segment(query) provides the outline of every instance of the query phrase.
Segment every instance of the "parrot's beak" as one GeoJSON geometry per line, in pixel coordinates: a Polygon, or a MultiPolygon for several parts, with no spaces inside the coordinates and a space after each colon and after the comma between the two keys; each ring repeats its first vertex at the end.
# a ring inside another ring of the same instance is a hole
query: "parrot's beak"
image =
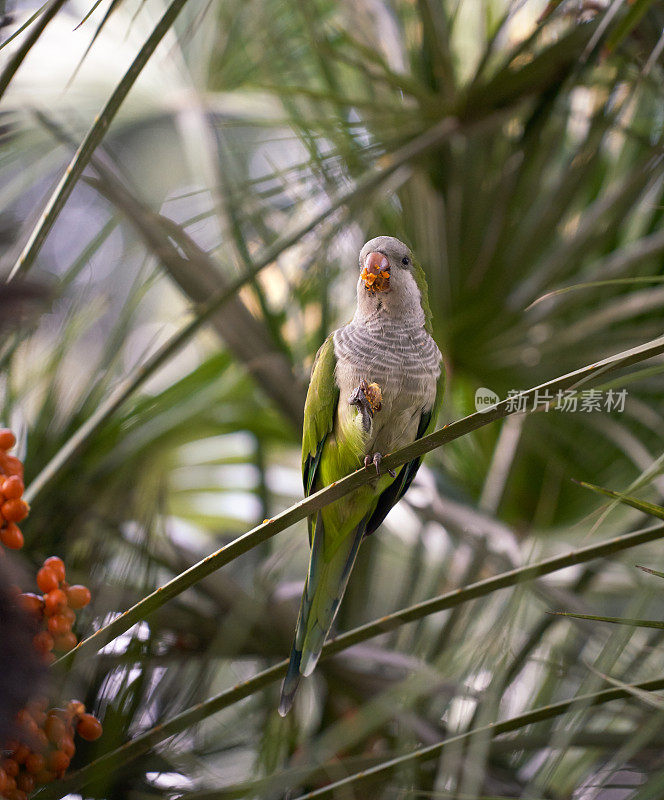
{"type": "Polygon", "coordinates": [[[366,256],[361,274],[361,278],[364,283],[367,290],[372,293],[387,291],[389,288],[389,262],[387,258],[384,254],[377,252],[371,252],[366,256]]]}

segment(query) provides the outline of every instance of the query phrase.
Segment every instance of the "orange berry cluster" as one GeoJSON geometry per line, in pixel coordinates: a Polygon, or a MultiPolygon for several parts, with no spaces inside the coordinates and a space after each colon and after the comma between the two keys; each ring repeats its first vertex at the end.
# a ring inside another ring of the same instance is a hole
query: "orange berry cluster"
{"type": "Polygon", "coordinates": [[[23,474],[23,465],[19,459],[7,453],[16,444],[16,439],[13,433],[7,429],[0,429],[0,542],[9,549],[22,549],[24,542],[23,535],[17,524],[25,518],[29,511],[29,506],[22,498],[24,489],[23,474]]]}
{"type": "Polygon", "coordinates": [[[72,699],[65,708],[53,708],[47,711],[47,701],[33,701],[19,713],[17,719],[21,740],[8,743],[4,750],[4,757],[0,762],[0,796],[9,800],[26,800],[37,787],[63,777],[75,752],[74,738],[75,734],[88,741],[94,741],[102,735],[102,726],[98,719],[85,711],[84,703],[72,699]]]}
{"type": "MultiPolygon", "coordinates": [[[[63,777],[75,752],[74,735],[92,742],[102,735],[102,726],[98,719],[86,711],[83,702],[71,700],[65,708],[53,708],[47,711],[47,700],[32,701],[16,716],[18,740],[0,746],[0,797],[9,800],[26,800],[37,787],[63,777]]],[[[82,585],[69,585],[66,580],[64,561],[55,555],[45,560],[36,577],[37,586],[43,594],[27,593],[19,594],[18,598],[23,607],[39,621],[41,629],[33,638],[34,648],[50,663],[55,657],[52,651],[67,652],[78,643],[72,628],[76,618],[75,611],[89,604],[91,597],[89,589],[82,585]]],[[[0,542],[11,550],[23,547],[23,536],[17,524],[27,516],[29,508],[23,498],[23,466],[19,459],[6,453],[16,444],[15,436],[9,429],[0,429],[0,542]]]]}
{"type": "Polygon", "coordinates": [[[28,593],[19,595],[19,600],[27,612],[36,616],[41,621],[43,628],[33,637],[33,643],[37,651],[42,654],[48,664],[55,660],[54,650],[63,653],[75,647],[78,641],[72,630],[76,617],[75,611],[85,607],[91,600],[90,590],[82,585],[69,585],[65,580],[65,564],[58,556],[51,556],[45,560],[36,577],[37,586],[44,594],[28,593]]]}

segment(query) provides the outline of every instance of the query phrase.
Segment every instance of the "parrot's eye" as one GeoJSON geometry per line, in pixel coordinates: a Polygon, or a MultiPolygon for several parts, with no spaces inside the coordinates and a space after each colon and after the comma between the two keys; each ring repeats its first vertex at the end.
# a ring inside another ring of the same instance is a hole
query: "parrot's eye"
{"type": "Polygon", "coordinates": [[[410,262],[409,258],[408,257],[404,257],[403,259],[402,257],[402,264],[407,266],[410,262]]]}

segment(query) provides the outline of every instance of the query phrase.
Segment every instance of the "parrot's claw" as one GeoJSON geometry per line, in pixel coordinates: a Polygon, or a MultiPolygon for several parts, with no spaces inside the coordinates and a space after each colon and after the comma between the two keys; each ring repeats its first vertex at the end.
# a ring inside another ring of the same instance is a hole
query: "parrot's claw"
{"type": "MultiPolygon", "coordinates": [[[[376,452],[373,457],[369,455],[365,456],[364,462],[364,466],[367,467],[372,464],[375,466],[377,475],[380,476],[381,472],[382,453],[376,452]]],[[[392,469],[388,469],[387,472],[392,478],[396,478],[396,472],[392,469]]]]}
{"type": "Polygon", "coordinates": [[[382,401],[382,394],[380,388],[377,383],[372,383],[368,384],[366,380],[362,380],[359,385],[352,393],[349,398],[349,404],[357,406],[361,414],[363,427],[367,433],[370,429],[373,416],[381,409],[382,401]]]}

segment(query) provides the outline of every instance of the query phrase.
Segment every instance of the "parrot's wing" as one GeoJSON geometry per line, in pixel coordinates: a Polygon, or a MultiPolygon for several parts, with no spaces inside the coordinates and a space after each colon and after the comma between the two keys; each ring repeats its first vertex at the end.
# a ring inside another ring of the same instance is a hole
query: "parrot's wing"
{"type": "MultiPolygon", "coordinates": [[[[313,364],[312,373],[305,404],[302,451],[302,472],[305,497],[312,493],[325,441],[333,429],[339,397],[339,390],[335,378],[336,359],[332,334],[327,338],[318,351],[313,364]]],[[[312,536],[312,520],[310,520],[310,544],[312,536]]]]}
{"type": "MultiPolygon", "coordinates": [[[[396,478],[381,494],[376,507],[367,524],[365,536],[369,536],[376,531],[391,509],[403,496],[412,482],[422,462],[421,456],[403,465],[396,478]]],[[[430,433],[434,430],[437,418],[442,404],[445,388],[445,372],[441,367],[441,373],[437,383],[436,395],[431,409],[421,414],[416,438],[420,438],[430,433]]]]}

